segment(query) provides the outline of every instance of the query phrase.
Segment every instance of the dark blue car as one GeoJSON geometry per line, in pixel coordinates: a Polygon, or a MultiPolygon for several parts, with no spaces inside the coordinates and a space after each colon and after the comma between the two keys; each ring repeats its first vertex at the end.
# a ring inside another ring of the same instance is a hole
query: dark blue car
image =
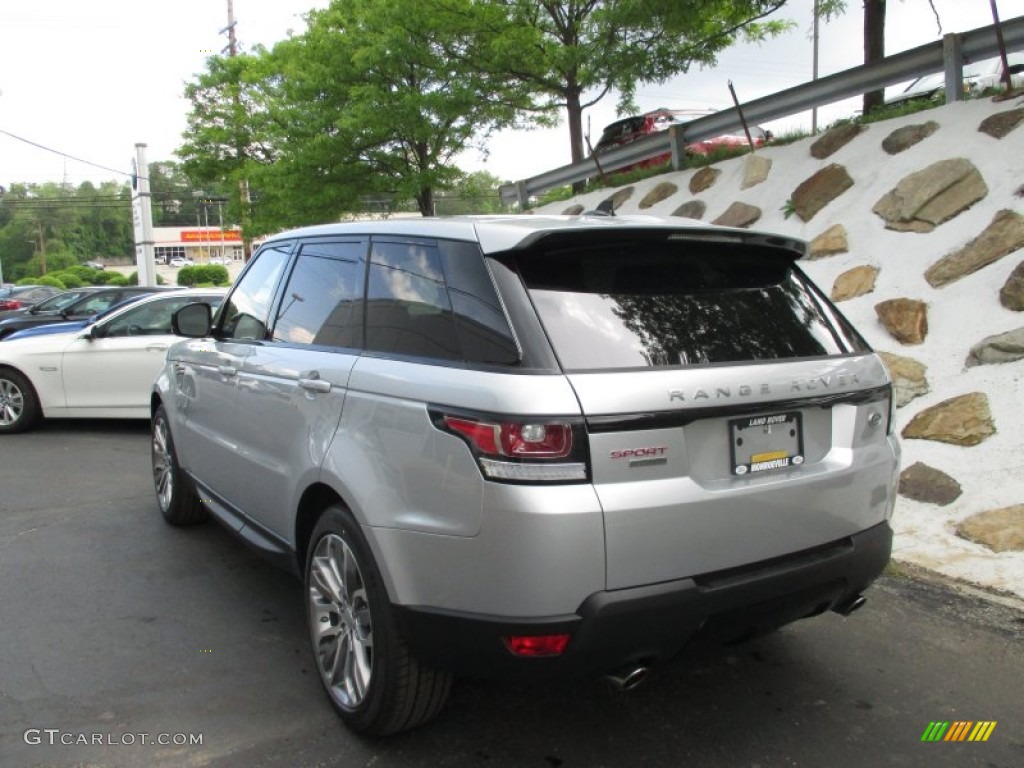
{"type": "Polygon", "coordinates": [[[167,287],[141,286],[113,286],[109,287],[88,287],[67,291],[40,302],[27,309],[13,312],[0,321],[0,339],[4,339],[15,332],[39,326],[72,321],[85,321],[132,296],[140,296],[171,289],[167,287]]]}
{"type": "Polygon", "coordinates": [[[139,293],[131,296],[101,312],[82,320],[59,322],[37,326],[13,332],[6,336],[0,337],[1,341],[61,333],[73,332],[82,329],[115,311],[142,298],[148,294],[139,293]]]}

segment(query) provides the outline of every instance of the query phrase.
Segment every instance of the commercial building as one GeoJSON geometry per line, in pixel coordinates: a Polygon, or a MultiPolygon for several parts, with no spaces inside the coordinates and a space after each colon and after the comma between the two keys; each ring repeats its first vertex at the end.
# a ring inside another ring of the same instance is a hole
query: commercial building
{"type": "Polygon", "coordinates": [[[240,229],[208,227],[155,227],[153,231],[155,260],[159,264],[168,264],[172,258],[179,257],[189,258],[197,264],[210,263],[211,259],[218,261],[224,259],[240,262],[244,260],[244,248],[240,229]]]}

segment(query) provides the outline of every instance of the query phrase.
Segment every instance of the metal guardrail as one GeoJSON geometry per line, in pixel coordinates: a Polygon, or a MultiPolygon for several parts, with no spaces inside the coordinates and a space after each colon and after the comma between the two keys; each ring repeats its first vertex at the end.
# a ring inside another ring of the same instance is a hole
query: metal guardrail
{"type": "MultiPolygon", "coordinates": [[[[888,57],[883,61],[850,69],[743,104],[739,107],[749,124],[760,123],[792,115],[938,71],[945,71],[947,99],[951,101],[962,98],[962,71],[964,61],[976,61],[997,56],[999,52],[995,25],[946,36],[941,40],[888,57]]],[[[680,168],[686,145],[740,130],[741,123],[737,109],[728,109],[675,126],[600,154],[600,167],[605,172],[614,171],[663,154],[671,154],[673,167],[680,168]]],[[[597,168],[594,159],[588,158],[500,188],[501,201],[527,207],[530,197],[550,189],[585,180],[595,175],[597,168]]],[[[1005,21],[1000,24],[1006,51],[1024,50],[1024,16],[1005,21]]]]}

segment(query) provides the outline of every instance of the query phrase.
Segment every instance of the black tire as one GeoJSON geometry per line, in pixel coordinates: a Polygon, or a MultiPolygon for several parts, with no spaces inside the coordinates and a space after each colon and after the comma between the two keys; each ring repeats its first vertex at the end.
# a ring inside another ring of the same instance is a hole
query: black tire
{"type": "Polygon", "coordinates": [[[8,368],[0,368],[0,434],[12,434],[28,430],[40,419],[41,411],[37,395],[28,379],[16,370],[8,368]]]}
{"type": "Polygon", "coordinates": [[[151,423],[151,453],[154,483],[158,505],[163,516],[170,525],[185,526],[204,522],[208,516],[208,510],[201,505],[191,481],[179,466],[165,409],[161,404],[154,414],[151,423]]]}
{"type": "Polygon", "coordinates": [[[329,699],[345,724],[355,732],[371,736],[384,736],[411,729],[429,721],[441,711],[450,693],[452,678],[449,673],[425,668],[410,654],[397,629],[390,604],[378,570],[360,530],[349,511],[336,504],[323,512],[310,538],[304,573],[307,621],[316,668],[329,699]]]}

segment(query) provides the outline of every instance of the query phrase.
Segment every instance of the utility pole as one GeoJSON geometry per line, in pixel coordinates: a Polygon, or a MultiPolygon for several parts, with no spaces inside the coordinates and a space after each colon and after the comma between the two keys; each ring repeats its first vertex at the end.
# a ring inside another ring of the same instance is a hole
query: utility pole
{"type": "Polygon", "coordinates": [[[136,156],[132,160],[132,207],[133,225],[136,254],[136,262],[138,269],[138,285],[143,286],[153,286],[157,284],[154,253],[155,249],[152,224],[151,195],[148,171],[149,167],[146,157],[146,143],[136,143],[136,156]]]}
{"type": "MultiPolygon", "coordinates": [[[[242,177],[239,181],[239,195],[243,236],[244,261],[248,261],[251,255],[251,240],[244,235],[247,228],[249,217],[250,201],[248,180],[242,177]]],[[[236,33],[236,26],[237,22],[234,16],[233,0],[227,0],[228,26],[221,33],[227,32],[229,42],[226,50],[230,58],[238,55],[238,45],[236,33]]],[[[241,84],[236,84],[233,94],[236,116],[240,111],[239,107],[241,99],[241,84]]],[[[240,163],[245,158],[245,150],[240,139],[236,145],[237,157],[240,163]]],[[[236,125],[236,135],[241,127],[236,125]]]]}
{"type": "Polygon", "coordinates": [[[236,21],[234,17],[233,4],[233,0],[227,0],[228,20],[228,25],[225,29],[221,31],[222,35],[225,31],[228,33],[229,43],[227,50],[229,56],[233,57],[237,55],[237,40],[235,32],[236,21]]]}
{"type": "Polygon", "coordinates": [[[42,221],[41,220],[37,222],[38,232],[38,238],[40,257],[41,274],[45,275],[47,270],[46,259],[46,246],[42,221]]]}

